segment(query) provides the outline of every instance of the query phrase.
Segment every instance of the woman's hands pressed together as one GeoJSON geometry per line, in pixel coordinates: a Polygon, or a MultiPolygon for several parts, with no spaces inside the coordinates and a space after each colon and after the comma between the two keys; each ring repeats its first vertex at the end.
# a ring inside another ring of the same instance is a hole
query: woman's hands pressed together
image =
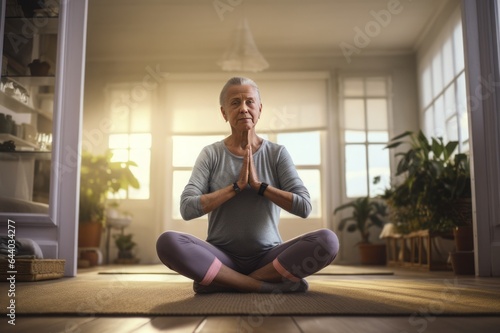
{"type": "Polygon", "coordinates": [[[248,183],[253,190],[258,190],[261,184],[258,177],[253,159],[253,151],[251,145],[247,145],[245,149],[246,149],[243,159],[242,167],[240,173],[237,183],[241,190],[245,189],[248,183]]]}
{"type": "MultiPolygon", "coordinates": [[[[253,151],[251,145],[247,145],[245,154],[243,160],[242,166],[237,184],[243,191],[248,183],[255,192],[258,192],[262,183],[259,179],[254,162],[253,157],[253,151]]],[[[266,197],[274,203],[287,211],[291,211],[293,202],[293,196],[291,192],[284,191],[274,187],[268,186],[266,191],[264,192],[266,197]]]]}

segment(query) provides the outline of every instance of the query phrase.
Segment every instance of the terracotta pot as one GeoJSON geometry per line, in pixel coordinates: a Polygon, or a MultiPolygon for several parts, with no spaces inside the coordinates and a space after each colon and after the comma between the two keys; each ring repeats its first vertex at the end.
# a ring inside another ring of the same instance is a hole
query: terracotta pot
{"type": "Polygon", "coordinates": [[[459,227],[455,227],[453,230],[454,237],[455,241],[456,251],[473,251],[474,249],[473,236],[473,230],[472,226],[461,226],[459,227]]]}
{"type": "Polygon", "coordinates": [[[83,251],[80,255],[80,259],[88,261],[90,267],[95,266],[98,264],[98,258],[99,260],[98,253],[95,251],[90,250],[86,251],[83,251]]]}
{"type": "Polygon", "coordinates": [[[454,252],[450,253],[453,270],[456,275],[471,275],[475,274],[474,255],[474,251],[462,251],[460,252],[454,252]]]}
{"type": "Polygon", "coordinates": [[[101,222],[83,222],[79,224],[78,245],[81,248],[98,248],[100,247],[102,232],[103,227],[101,222]]]}
{"type": "Polygon", "coordinates": [[[470,198],[460,198],[456,203],[454,207],[455,212],[456,216],[455,217],[457,224],[462,225],[472,225],[473,218],[472,205],[472,199],[470,198]]]}
{"type": "Polygon", "coordinates": [[[361,264],[366,265],[386,265],[386,244],[379,244],[363,243],[358,245],[360,253],[361,260],[361,264]]]}

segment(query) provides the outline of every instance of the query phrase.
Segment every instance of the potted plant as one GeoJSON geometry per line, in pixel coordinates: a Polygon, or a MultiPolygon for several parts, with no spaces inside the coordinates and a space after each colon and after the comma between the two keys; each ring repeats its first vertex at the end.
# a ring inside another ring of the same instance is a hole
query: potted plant
{"type": "Polygon", "coordinates": [[[369,239],[370,235],[370,228],[375,227],[382,228],[385,222],[384,218],[386,215],[386,205],[381,201],[367,197],[358,198],[335,208],[334,214],[345,209],[352,209],[351,215],[341,219],[338,226],[339,231],[343,231],[347,227],[347,232],[354,232],[359,231],[362,240],[357,244],[359,248],[362,264],[376,264],[381,265],[385,264],[386,258],[386,248],[385,244],[372,244],[369,239]]]}
{"type": "Polygon", "coordinates": [[[118,259],[114,261],[117,263],[127,264],[132,263],[137,263],[138,259],[134,255],[132,250],[137,244],[132,240],[133,234],[118,234],[113,236],[115,240],[115,244],[119,250],[118,255],[118,259]]]}
{"type": "Polygon", "coordinates": [[[81,158],[80,189],[79,220],[79,247],[99,247],[103,227],[105,223],[105,205],[109,195],[118,193],[121,190],[129,189],[127,187],[139,188],[139,182],[130,169],[131,166],[137,166],[133,161],[123,162],[111,162],[112,153],[108,152],[102,155],[93,155],[87,152],[83,152],[81,158]]]}
{"type": "MultiPolygon", "coordinates": [[[[469,160],[469,155],[454,152],[458,145],[457,141],[444,142],[442,138],[434,138],[428,139],[421,131],[416,134],[412,132],[406,132],[393,138],[386,148],[391,149],[399,147],[404,144],[409,146],[408,150],[394,154],[399,158],[396,172],[399,182],[386,191],[383,197],[387,202],[392,220],[396,221],[397,230],[404,234],[410,234],[427,230],[433,239],[433,243],[436,250],[443,249],[447,247],[442,240],[456,238],[453,234],[457,226],[469,225],[472,232],[472,219],[471,186],[469,160]]],[[[448,255],[448,251],[441,250],[434,253],[435,258],[441,256],[441,261],[446,262],[448,255]]],[[[429,252],[433,249],[424,249],[429,252]]]]}
{"type": "Polygon", "coordinates": [[[463,197],[466,192],[470,192],[470,179],[464,176],[469,172],[464,163],[467,159],[466,154],[454,154],[459,143],[455,141],[444,143],[442,138],[433,138],[429,141],[421,131],[416,135],[410,131],[394,137],[386,148],[391,149],[398,147],[404,143],[410,146],[407,151],[396,153],[395,156],[400,158],[397,165],[396,174],[402,181],[386,191],[383,197],[394,212],[399,223],[397,226],[400,232],[407,233],[418,230],[427,229],[433,232],[450,233],[454,221],[455,211],[452,207],[459,197],[463,197]]]}
{"type": "Polygon", "coordinates": [[[470,161],[469,156],[462,154],[457,154],[453,163],[447,167],[442,177],[446,190],[442,195],[448,199],[441,208],[444,211],[443,215],[448,216],[453,232],[455,247],[455,251],[450,253],[452,265],[455,274],[464,274],[471,275],[475,273],[473,232],[472,201],[470,170],[470,161]]]}

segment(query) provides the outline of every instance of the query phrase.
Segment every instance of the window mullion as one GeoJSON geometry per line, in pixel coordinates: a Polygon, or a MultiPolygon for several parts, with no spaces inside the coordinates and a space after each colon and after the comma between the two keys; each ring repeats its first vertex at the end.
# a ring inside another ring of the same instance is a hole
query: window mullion
{"type": "Polygon", "coordinates": [[[367,100],[368,98],[366,78],[365,77],[363,81],[364,83],[364,95],[365,93],[364,102],[364,119],[365,125],[364,123],[365,131],[365,163],[367,191],[367,196],[370,196],[370,192],[369,171],[369,157],[368,150],[369,142],[368,131],[369,133],[368,126],[369,126],[368,121],[368,102],[367,100]]]}

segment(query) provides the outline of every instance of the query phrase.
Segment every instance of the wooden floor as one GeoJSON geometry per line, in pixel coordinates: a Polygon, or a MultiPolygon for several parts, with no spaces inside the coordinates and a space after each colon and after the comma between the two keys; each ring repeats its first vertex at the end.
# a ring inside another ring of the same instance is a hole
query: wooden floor
{"type": "MultiPolygon", "coordinates": [[[[136,332],[142,333],[149,332],[203,333],[250,332],[294,333],[305,332],[319,333],[324,332],[380,332],[409,333],[413,332],[424,333],[468,332],[495,333],[500,332],[500,318],[477,316],[451,317],[434,316],[432,311],[427,310],[426,315],[419,317],[411,316],[391,317],[381,316],[374,317],[352,316],[239,316],[216,316],[202,317],[196,316],[164,317],[30,317],[17,316],[15,327],[8,325],[5,316],[0,322],[0,332],[53,333],[62,333],[111,332],[115,333],[136,332]]],[[[451,272],[421,272],[395,269],[395,275],[382,277],[389,279],[431,279],[456,278],[451,272]]],[[[465,283],[472,283],[476,286],[483,284],[491,287],[492,282],[500,287],[500,278],[478,278],[469,276],[459,277],[465,283]]],[[[341,276],[342,279],[365,279],[382,278],[372,276],[341,276]]],[[[338,276],[330,276],[329,279],[338,279],[338,276]]],[[[318,278],[313,276],[307,279],[318,278]]]]}

